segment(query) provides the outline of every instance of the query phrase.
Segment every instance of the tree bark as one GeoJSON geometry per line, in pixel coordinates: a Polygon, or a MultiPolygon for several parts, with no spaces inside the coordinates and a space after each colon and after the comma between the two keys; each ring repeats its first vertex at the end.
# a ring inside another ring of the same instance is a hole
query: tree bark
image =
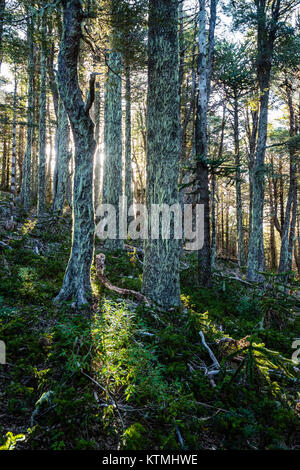
{"type": "Polygon", "coordinates": [[[107,239],[104,246],[109,250],[116,250],[123,249],[123,240],[119,239],[119,198],[123,195],[122,186],[122,83],[121,79],[122,69],[122,55],[118,52],[111,52],[109,55],[105,97],[104,150],[105,156],[104,161],[103,186],[102,203],[113,205],[116,210],[117,216],[117,239],[107,239]]]}
{"type": "Polygon", "coordinates": [[[244,233],[243,224],[242,194],[241,189],[241,171],[240,164],[241,166],[240,155],[239,132],[239,106],[237,94],[237,90],[234,90],[234,138],[235,154],[236,176],[236,203],[237,223],[238,245],[238,263],[240,267],[245,265],[244,233]]]}
{"type": "Polygon", "coordinates": [[[33,33],[33,20],[29,17],[27,20],[27,40],[29,52],[28,59],[28,89],[27,96],[28,94],[27,113],[27,141],[23,165],[23,174],[21,191],[20,195],[20,199],[23,204],[25,211],[29,211],[31,204],[31,175],[32,145],[33,134],[34,114],[34,91],[33,87],[34,77],[34,56],[33,33]]]}
{"type": "MultiPolygon", "coordinates": [[[[146,204],[149,213],[152,204],[166,204],[170,206],[179,203],[178,190],[179,130],[179,94],[177,25],[178,19],[178,0],[150,0],[149,5],[148,79],[147,114],[147,161],[146,204]]],[[[145,241],[145,251],[143,277],[143,293],[156,303],[166,308],[179,306],[180,302],[179,267],[179,257],[180,243],[171,236],[170,241],[160,238],[156,240],[151,238],[145,241]]]]}
{"type": "Polygon", "coordinates": [[[270,7],[265,0],[258,0],[256,3],[257,9],[256,13],[257,17],[257,77],[259,85],[260,95],[260,105],[258,129],[258,135],[253,176],[253,221],[249,245],[247,277],[249,281],[262,281],[263,277],[261,273],[265,268],[263,225],[264,196],[265,156],[267,133],[269,93],[274,43],[276,38],[280,9],[280,0],[276,0],[272,5],[272,21],[268,23],[266,9],[270,7]]]}
{"type": "Polygon", "coordinates": [[[55,299],[56,302],[73,299],[78,306],[86,304],[91,293],[90,272],[93,256],[94,234],[95,229],[93,203],[93,160],[96,144],[94,138],[94,125],[84,104],[78,81],[77,65],[80,46],[81,30],[81,25],[83,18],[83,13],[80,0],[63,0],[63,33],[58,60],[58,80],[59,92],[67,112],[72,128],[75,146],[75,169],[73,195],[73,225],[71,253],[60,293],[55,299]]]}
{"type": "Polygon", "coordinates": [[[46,58],[47,49],[46,42],[46,14],[44,11],[42,21],[42,34],[41,57],[40,72],[41,76],[40,81],[40,89],[39,112],[39,152],[38,175],[38,194],[37,213],[38,217],[42,216],[45,211],[46,201],[46,114],[47,110],[46,93],[46,71],[47,73],[46,58]]]}
{"type": "Polygon", "coordinates": [[[199,80],[198,83],[198,90],[197,111],[195,127],[195,132],[196,168],[197,189],[200,197],[200,203],[204,205],[204,242],[203,246],[198,252],[198,281],[200,286],[209,286],[211,282],[211,256],[210,233],[209,183],[207,157],[207,112],[208,106],[207,83],[207,68],[206,49],[207,49],[205,28],[206,24],[205,5],[205,0],[199,0],[199,5],[200,9],[199,16],[199,29],[198,42],[199,46],[198,69],[199,80]]]}

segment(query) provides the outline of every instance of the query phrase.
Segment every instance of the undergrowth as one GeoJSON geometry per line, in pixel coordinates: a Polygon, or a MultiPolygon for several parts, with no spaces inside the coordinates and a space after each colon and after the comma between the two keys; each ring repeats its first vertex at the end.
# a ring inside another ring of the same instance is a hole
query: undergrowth
{"type": "MultiPolygon", "coordinates": [[[[232,280],[216,276],[211,289],[196,289],[195,284],[195,260],[192,254],[184,259],[189,268],[182,270],[182,308],[167,312],[120,297],[99,285],[94,272],[93,305],[78,312],[71,308],[71,302],[58,307],[51,302],[60,287],[68,257],[70,244],[69,229],[52,232],[29,221],[8,241],[10,248],[1,249],[0,268],[0,339],[6,343],[7,364],[0,366],[1,423],[0,434],[0,449],[131,449],[175,450],[184,449],[288,449],[299,446],[300,428],[296,405],[299,401],[299,377],[291,360],[293,339],[300,336],[299,323],[293,311],[300,306],[272,281],[270,289],[262,292],[232,280]],[[200,339],[200,330],[219,361],[220,370],[211,383],[206,372],[212,360],[200,339]]],[[[133,252],[106,253],[107,276],[113,284],[135,290],[141,289],[142,267],[133,252]]]]}

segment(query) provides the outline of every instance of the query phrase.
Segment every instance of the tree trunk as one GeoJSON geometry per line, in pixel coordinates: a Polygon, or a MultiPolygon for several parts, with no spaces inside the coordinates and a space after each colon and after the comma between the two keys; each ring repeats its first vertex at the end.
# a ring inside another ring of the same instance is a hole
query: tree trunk
{"type": "Polygon", "coordinates": [[[244,232],[243,227],[242,193],[241,190],[241,173],[240,164],[241,166],[240,157],[239,132],[239,107],[237,93],[235,89],[234,94],[234,138],[235,154],[236,176],[236,203],[237,223],[238,245],[238,263],[240,267],[245,266],[244,232]]]}
{"type": "Polygon", "coordinates": [[[253,176],[253,221],[249,245],[247,278],[251,281],[263,281],[263,276],[259,273],[265,269],[264,247],[263,226],[264,196],[265,156],[267,133],[270,78],[271,72],[274,42],[276,37],[277,25],[279,16],[280,0],[278,0],[272,9],[272,21],[270,25],[268,24],[266,10],[268,7],[265,0],[260,0],[256,3],[257,7],[257,77],[259,85],[260,95],[260,103],[257,144],[253,176]]]}
{"type": "Polygon", "coordinates": [[[90,272],[93,256],[94,232],[95,226],[93,204],[93,160],[96,144],[94,138],[94,125],[89,115],[89,111],[84,103],[78,81],[77,67],[81,34],[81,24],[83,17],[80,0],[63,0],[63,33],[58,60],[58,78],[59,92],[67,112],[72,128],[75,146],[75,169],[73,195],[73,226],[71,255],[68,264],[61,290],[55,300],[57,302],[72,299],[78,306],[86,304],[91,293],[90,272]]]}
{"type": "Polygon", "coordinates": [[[53,207],[53,212],[62,213],[65,203],[67,191],[67,181],[68,177],[70,156],[69,147],[69,124],[67,112],[62,98],[60,98],[58,108],[58,116],[57,139],[57,154],[55,176],[54,194],[53,207]]]}
{"type": "Polygon", "coordinates": [[[42,26],[42,34],[41,57],[40,72],[41,76],[40,81],[40,89],[39,112],[39,152],[38,175],[38,193],[37,214],[39,218],[45,212],[46,198],[46,115],[47,111],[46,90],[46,74],[47,70],[46,65],[46,53],[47,49],[46,44],[46,13],[43,11],[42,26]]]}
{"type": "Polygon", "coordinates": [[[17,115],[17,88],[18,84],[16,67],[15,69],[14,80],[14,87],[13,110],[13,120],[12,133],[13,137],[12,148],[11,176],[10,191],[11,191],[10,200],[10,229],[14,228],[15,203],[16,187],[16,145],[17,115]]]}
{"type": "Polygon", "coordinates": [[[122,55],[118,52],[111,52],[109,56],[105,98],[105,110],[104,151],[105,155],[104,166],[102,203],[113,205],[116,210],[117,218],[116,222],[117,234],[117,239],[107,239],[104,246],[109,250],[116,250],[123,249],[123,240],[119,239],[119,198],[123,195],[122,186],[122,82],[121,78],[122,70],[122,55]]]}
{"type": "MultiPolygon", "coordinates": [[[[286,207],[282,228],[282,233],[280,257],[279,268],[279,273],[283,273],[289,271],[289,248],[292,250],[293,244],[289,242],[290,238],[290,227],[293,232],[295,228],[295,221],[294,219],[292,228],[291,223],[292,207],[294,207],[294,213],[296,210],[295,205],[297,205],[297,192],[296,169],[297,164],[296,159],[296,154],[294,146],[290,145],[289,149],[290,157],[290,177],[288,197],[286,207]]],[[[286,84],[287,97],[289,112],[289,134],[291,138],[295,135],[295,123],[291,89],[289,83],[286,84]]]]}
{"type": "Polygon", "coordinates": [[[125,129],[125,195],[127,198],[128,208],[132,205],[133,201],[132,190],[132,175],[131,152],[131,85],[130,66],[126,65],[125,69],[126,85],[125,96],[126,106],[125,129]]]}
{"type": "MultiPolygon", "coordinates": [[[[150,210],[152,204],[166,204],[170,206],[179,203],[178,190],[179,130],[180,123],[179,116],[179,102],[178,51],[177,25],[178,17],[178,0],[150,0],[149,5],[148,79],[147,114],[147,168],[146,197],[147,209],[150,210]]],[[[143,275],[143,293],[156,303],[167,308],[179,306],[180,302],[179,263],[179,240],[174,240],[171,235],[171,240],[160,239],[149,239],[145,241],[145,251],[143,275]]]]}
{"type": "Polygon", "coordinates": [[[95,132],[96,148],[94,170],[94,201],[95,209],[97,209],[100,203],[101,197],[101,190],[100,186],[101,182],[101,173],[100,150],[100,106],[101,102],[99,84],[97,82],[96,86],[94,108],[94,116],[95,132]]]}
{"type": "Polygon", "coordinates": [[[208,105],[207,86],[206,36],[205,29],[206,24],[205,5],[205,0],[199,0],[200,11],[199,16],[199,33],[198,40],[199,46],[198,69],[199,80],[198,85],[198,89],[197,112],[195,128],[195,146],[197,163],[196,164],[196,171],[197,187],[200,198],[200,203],[204,205],[204,242],[203,246],[198,252],[198,281],[200,286],[209,286],[211,281],[211,257],[210,234],[209,182],[208,174],[207,153],[207,109],[208,105]]]}
{"type": "Polygon", "coordinates": [[[4,21],[5,1],[6,0],[0,0],[0,70],[1,72],[2,58],[2,40],[4,21]]]}
{"type": "Polygon", "coordinates": [[[29,211],[31,204],[31,170],[32,148],[33,129],[34,95],[33,85],[34,77],[34,57],[33,34],[33,20],[29,17],[27,20],[27,39],[29,52],[28,59],[28,89],[27,96],[28,94],[27,127],[27,141],[25,154],[23,164],[23,174],[21,191],[20,198],[25,210],[29,211]]]}

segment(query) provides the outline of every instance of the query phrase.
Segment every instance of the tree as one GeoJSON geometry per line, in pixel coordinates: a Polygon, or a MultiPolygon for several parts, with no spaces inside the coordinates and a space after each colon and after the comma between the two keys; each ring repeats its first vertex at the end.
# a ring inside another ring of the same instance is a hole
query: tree
{"type": "Polygon", "coordinates": [[[46,12],[43,11],[42,21],[41,42],[41,52],[40,75],[41,75],[40,82],[39,118],[39,151],[38,174],[38,196],[37,213],[39,218],[45,211],[46,197],[46,74],[47,70],[46,63],[47,48],[46,43],[46,12]]]}
{"type": "Polygon", "coordinates": [[[31,204],[31,178],[32,142],[33,135],[34,115],[34,92],[33,88],[34,76],[34,52],[33,37],[34,21],[32,16],[28,15],[27,18],[27,38],[29,54],[28,55],[28,84],[27,125],[27,141],[25,154],[23,162],[23,174],[20,198],[26,211],[29,211],[31,204]]]}
{"type": "MultiPolygon", "coordinates": [[[[179,107],[178,50],[177,26],[178,16],[178,0],[150,0],[149,5],[148,78],[147,115],[147,165],[146,200],[148,212],[152,204],[165,204],[172,205],[178,203],[178,169],[179,147],[179,107]]],[[[143,275],[143,293],[157,303],[167,308],[176,306],[180,304],[179,273],[179,241],[174,239],[167,240],[159,239],[150,239],[145,241],[145,251],[143,275]]]]}
{"type": "Polygon", "coordinates": [[[95,227],[94,220],[93,197],[93,157],[96,146],[94,138],[94,125],[89,115],[89,111],[93,101],[95,76],[91,75],[90,84],[90,92],[86,103],[84,103],[78,81],[77,65],[80,46],[81,32],[81,26],[84,16],[80,0],[63,0],[63,31],[58,60],[58,78],[59,92],[62,99],[72,127],[75,146],[75,169],[73,195],[73,225],[71,253],[61,290],[55,300],[56,302],[73,299],[78,306],[86,304],[91,293],[90,272],[93,256],[94,232],[95,227]]]}

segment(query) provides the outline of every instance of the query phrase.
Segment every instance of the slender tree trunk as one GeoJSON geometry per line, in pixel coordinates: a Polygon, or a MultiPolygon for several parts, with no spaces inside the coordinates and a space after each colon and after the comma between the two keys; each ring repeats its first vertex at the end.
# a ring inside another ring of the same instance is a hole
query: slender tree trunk
{"type": "Polygon", "coordinates": [[[257,65],[257,76],[259,84],[260,96],[260,104],[257,145],[253,177],[253,221],[249,245],[247,278],[251,281],[262,281],[263,277],[259,272],[264,271],[265,267],[263,225],[264,197],[265,150],[266,146],[268,118],[268,109],[271,68],[273,53],[273,48],[276,35],[276,27],[279,14],[280,0],[276,2],[272,11],[272,23],[269,31],[267,26],[266,10],[267,6],[265,0],[259,0],[257,3],[258,46],[257,65]]]}
{"type": "MultiPolygon", "coordinates": [[[[150,0],[149,5],[148,79],[147,114],[147,166],[146,199],[148,212],[153,204],[165,204],[169,206],[179,203],[178,190],[179,130],[180,123],[179,114],[179,102],[178,53],[177,23],[178,19],[178,0],[150,0]]],[[[143,275],[143,293],[157,303],[167,308],[179,306],[180,302],[179,267],[179,257],[180,247],[179,240],[173,239],[171,230],[171,239],[149,239],[145,241],[145,251],[143,275]]]]}
{"type": "Polygon", "coordinates": [[[206,36],[205,29],[206,24],[205,5],[205,0],[199,0],[200,13],[199,14],[199,35],[198,40],[199,46],[198,69],[199,80],[198,87],[197,114],[195,128],[195,146],[197,163],[196,166],[196,175],[198,190],[200,197],[200,203],[204,205],[204,242],[203,246],[198,252],[198,279],[199,285],[204,286],[210,285],[211,279],[211,257],[210,234],[209,182],[208,174],[207,153],[207,109],[208,105],[207,86],[206,36]]]}
{"type": "Polygon", "coordinates": [[[17,120],[17,88],[18,84],[17,77],[17,72],[15,67],[14,82],[14,87],[13,110],[13,118],[12,135],[13,135],[12,150],[11,176],[10,189],[11,193],[10,198],[10,221],[9,228],[12,229],[14,228],[15,203],[16,189],[16,142],[17,120]]]}
{"type": "Polygon", "coordinates": [[[271,262],[271,269],[275,271],[276,271],[277,267],[277,251],[276,247],[275,230],[275,210],[273,193],[271,179],[269,179],[269,186],[270,208],[270,240],[271,262]]]}
{"type": "Polygon", "coordinates": [[[1,72],[2,58],[2,38],[3,32],[4,20],[5,2],[6,4],[5,0],[0,0],[0,70],[1,72]]]}
{"type": "Polygon", "coordinates": [[[34,109],[34,92],[33,88],[34,74],[34,57],[33,34],[33,20],[29,17],[27,20],[27,39],[29,52],[28,59],[28,87],[27,132],[27,142],[23,165],[23,177],[20,198],[25,210],[29,211],[31,204],[31,172],[32,148],[34,109]]]}
{"type": "MultiPolygon", "coordinates": [[[[279,273],[283,273],[289,271],[289,248],[292,249],[293,244],[290,244],[290,228],[293,232],[296,225],[291,226],[292,206],[296,211],[295,204],[297,204],[297,192],[296,169],[297,164],[296,159],[296,154],[294,146],[291,145],[289,149],[290,157],[290,179],[288,196],[282,228],[282,233],[280,257],[279,268],[279,273]]],[[[290,88],[290,84],[287,83],[286,88],[288,101],[289,115],[289,126],[290,128],[289,133],[292,138],[295,134],[295,125],[294,112],[292,98],[292,93],[290,88]]],[[[295,223],[295,218],[293,222],[295,223]]]]}
{"type": "Polygon", "coordinates": [[[243,224],[242,196],[241,187],[241,169],[239,137],[239,107],[237,93],[235,89],[234,94],[234,136],[235,154],[236,176],[236,203],[237,223],[238,245],[238,263],[240,267],[245,265],[244,233],[243,224]]]}
{"type": "Polygon", "coordinates": [[[47,111],[46,90],[46,74],[47,70],[46,63],[46,14],[44,11],[42,21],[42,34],[41,57],[40,72],[41,70],[40,87],[39,114],[39,152],[38,175],[38,191],[37,214],[39,218],[45,212],[46,200],[46,115],[47,111]]]}
{"type": "Polygon", "coordinates": [[[75,169],[73,195],[73,225],[71,253],[61,290],[55,300],[55,302],[72,299],[78,306],[86,304],[91,293],[90,272],[93,256],[94,234],[95,229],[93,203],[93,160],[96,144],[94,138],[94,125],[89,115],[89,109],[84,103],[78,81],[77,68],[81,34],[81,24],[83,17],[83,13],[80,0],[63,0],[63,33],[58,60],[58,78],[59,92],[67,112],[72,128],[75,146],[75,169]]]}
{"type": "Polygon", "coordinates": [[[4,134],[3,145],[2,164],[1,182],[1,186],[3,190],[7,189],[6,184],[6,180],[7,162],[7,148],[6,131],[4,131],[5,135],[4,134]]]}
{"type": "Polygon", "coordinates": [[[63,99],[59,99],[58,114],[57,141],[57,150],[55,186],[53,205],[53,211],[57,213],[62,213],[65,204],[67,189],[67,183],[69,168],[70,153],[69,150],[69,124],[67,112],[63,103],[63,99]]]}
{"type": "Polygon", "coordinates": [[[95,132],[96,148],[94,170],[94,201],[95,209],[97,209],[100,203],[101,197],[100,189],[101,179],[101,173],[100,150],[100,109],[101,99],[100,94],[99,83],[96,83],[95,99],[94,104],[94,116],[95,132]]]}
{"type": "Polygon", "coordinates": [[[131,83],[130,66],[126,65],[125,69],[126,85],[125,96],[126,106],[125,129],[125,196],[127,197],[128,207],[132,206],[133,201],[132,188],[132,174],[131,151],[131,83]]]}

